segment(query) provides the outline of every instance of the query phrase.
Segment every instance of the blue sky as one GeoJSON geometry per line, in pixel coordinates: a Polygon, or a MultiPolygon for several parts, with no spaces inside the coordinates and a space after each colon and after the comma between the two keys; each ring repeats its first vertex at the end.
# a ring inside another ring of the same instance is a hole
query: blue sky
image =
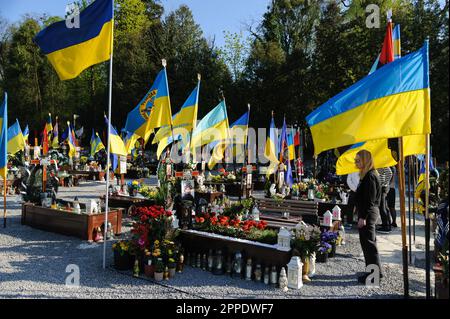
{"type": "MultiPolygon", "coordinates": [[[[255,26],[261,21],[262,16],[266,10],[270,0],[162,0],[166,13],[177,9],[181,4],[185,4],[190,7],[194,15],[195,21],[202,27],[205,37],[209,39],[215,36],[216,40],[216,44],[220,46],[224,44],[223,35],[223,31],[240,32],[246,30],[245,24],[251,24],[255,26]]],[[[19,21],[23,15],[28,13],[39,16],[45,13],[51,15],[64,16],[66,4],[73,2],[73,0],[0,0],[0,14],[11,23],[19,21]]]]}

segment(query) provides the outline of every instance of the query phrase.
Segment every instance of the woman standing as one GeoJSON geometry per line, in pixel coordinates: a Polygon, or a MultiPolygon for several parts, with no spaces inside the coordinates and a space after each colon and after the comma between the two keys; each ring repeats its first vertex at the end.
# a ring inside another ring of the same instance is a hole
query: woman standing
{"type": "MultiPolygon", "coordinates": [[[[366,150],[360,150],[355,157],[355,163],[360,172],[360,183],[357,189],[355,199],[356,209],[358,216],[358,226],[361,244],[365,260],[366,266],[371,265],[378,265],[380,272],[380,278],[382,278],[380,261],[376,241],[376,223],[380,215],[379,207],[381,198],[381,188],[378,173],[375,169],[371,153],[366,150]]],[[[366,283],[366,280],[370,273],[366,273],[358,278],[359,283],[366,283]]]]}

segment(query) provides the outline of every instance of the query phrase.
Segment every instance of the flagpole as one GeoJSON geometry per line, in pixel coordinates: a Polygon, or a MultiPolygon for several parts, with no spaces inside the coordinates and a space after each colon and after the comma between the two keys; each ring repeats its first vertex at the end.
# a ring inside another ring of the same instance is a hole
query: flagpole
{"type": "Polygon", "coordinates": [[[429,181],[430,175],[430,134],[426,134],[426,138],[425,175],[425,181],[426,185],[425,190],[425,246],[426,268],[426,299],[430,299],[431,297],[430,269],[430,227],[429,204],[429,189],[430,185],[429,181]]]}
{"type": "MultiPolygon", "coordinates": [[[[169,100],[170,102],[170,96],[169,92],[168,79],[166,68],[167,64],[167,60],[166,59],[162,59],[162,65],[164,69],[166,81],[166,88],[169,100]]],[[[172,120],[172,116],[170,113],[170,125],[172,136],[172,147],[169,149],[171,150],[170,153],[171,155],[173,147],[174,146],[176,141],[175,142],[174,133],[172,120]]]]}
{"type": "MultiPolygon", "coordinates": [[[[413,240],[415,246],[416,240],[416,220],[417,202],[415,196],[413,198],[413,240]]],[[[417,157],[414,157],[413,165],[414,167],[414,173],[413,178],[414,176],[413,184],[415,188],[417,184],[418,175],[417,177],[418,169],[418,161],[417,157]]]]}
{"type": "MultiPolygon", "coordinates": [[[[190,163],[191,153],[191,148],[192,144],[191,143],[192,139],[192,135],[195,127],[196,127],[198,107],[199,95],[200,85],[201,79],[201,75],[199,72],[197,75],[198,80],[197,89],[196,102],[196,106],[195,106],[197,111],[194,117],[194,118],[190,132],[188,148],[187,152],[189,153],[189,161],[190,163]]],[[[195,152],[196,151],[192,152],[192,158],[194,162],[195,156],[195,152]]]]}
{"type": "MultiPolygon", "coordinates": [[[[248,108],[247,125],[246,135],[245,139],[244,150],[244,161],[242,171],[242,177],[241,184],[242,188],[244,188],[243,193],[245,193],[246,197],[247,199],[248,197],[247,191],[248,187],[244,186],[247,183],[243,183],[244,176],[243,172],[243,168],[246,167],[247,163],[248,142],[248,132],[250,113],[251,106],[252,105],[248,104],[248,108]]],[[[246,173],[249,174],[248,170],[247,169],[246,173]]]]}
{"type": "Polygon", "coordinates": [[[400,207],[401,227],[402,249],[403,274],[404,288],[404,297],[407,298],[409,297],[409,289],[408,266],[408,249],[406,237],[406,216],[405,193],[405,175],[404,168],[403,145],[403,139],[401,136],[398,140],[399,142],[398,167],[399,175],[398,173],[399,183],[400,207]]]}
{"type": "Polygon", "coordinates": [[[7,184],[7,175],[6,173],[3,180],[4,180],[3,190],[4,188],[4,228],[6,228],[7,209],[6,208],[6,200],[7,184]]]}
{"type": "Polygon", "coordinates": [[[412,171],[411,158],[409,155],[407,159],[408,171],[408,232],[409,252],[409,263],[412,264],[412,238],[411,211],[411,177],[412,171]]]}
{"type": "MultiPolygon", "coordinates": [[[[108,116],[108,120],[107,147],[107,151],[106,176],[106,185],[105,208],[104,235],[103,256],[103,269],[106,269],[106,253],[108,222],[109,198],[109,184],[110,176],[109,172],[110,160],[110,145],[111,141],[110,139],[112,120],[111,116],[112,96],[112,83],[113,61],[113,50],[114,28],[114,23],[111,23],[111,39],[110,46],[111,52],[109,70],[109,89],[108,116]]],[[[112,21],[114,21],[114,0],[112,0],[112,21]]]]}

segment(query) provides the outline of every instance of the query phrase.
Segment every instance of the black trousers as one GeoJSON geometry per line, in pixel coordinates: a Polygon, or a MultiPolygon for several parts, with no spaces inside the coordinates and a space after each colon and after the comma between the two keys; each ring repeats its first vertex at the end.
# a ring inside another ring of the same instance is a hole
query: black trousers
{"type": "Polygon", "coordinates": [[[382,273],[379,255],[376,243],[376,232],[375,228],[379,213],[377,211],[369,213],[366,219],[366,224],[363,228],[359,229],[359,233],[360,241],[364,256],[365,260],[366,266],[374,264],[378,266],[380,270],[380,274],[382,273]]]}
{"type": "Polygon", "coordinates": [[[356,193],[352,191],[349,192],[348,205],[348,209],[346,212],[346,221],[348,224],[352,224],[354,219],[354,215],[355,201],[356,193]]]}
{"type": "Polygon", "coordinates": [[[379,210],[380,208],[380,216],[382,221],[382,225],[390,227],[391,223],[391,216],[387,201],[387,195],[389,191],[389,187],[382,187],[381,198],[380,205],[379,210]]]}

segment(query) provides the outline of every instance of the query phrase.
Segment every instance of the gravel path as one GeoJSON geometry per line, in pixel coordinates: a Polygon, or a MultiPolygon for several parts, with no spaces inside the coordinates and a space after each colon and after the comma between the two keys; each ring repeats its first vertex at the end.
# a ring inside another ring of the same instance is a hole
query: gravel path
{"type": "MultiPolygon", "coordinates": [[[[144,278],[133,278],[130,272],[118,272],[110,266],[102,270],[102,244],[90,243],[75,238],[38,230],[20,224],[21,205],[15,197],[8,197],[7,205],[9,218],[7,228],[0,228],[0,298],[128,298],[136,299],[141,298],[163,299],[178,298],[247,298],[251,299],[270,298],[352,298],[403,298],[402,266],[398,263],[383,264],[383,270],[386,275],[379,288],[368,288],[357,283],[356,274],[363,271],[364,266],[357,233],[353,231],[347,233],[346,245],[337,248],[337,256],[325,264],[316,264],[316,275],[311,283],[305,285],[299,290],[290,290],[285,293],[278,289],[258,283],[235,279],[225,276],[217,276],[197,268],[185,267],[185,271],[169,281],[165,281],[160,284],[144,278]],[[80,270],[80,287],[76,288],[64,285],[67,277],[66,267],[71,264],[77,265],[80,270]]],[[[104,193],[105,184],[93,182],[83,184],[79,187],[61,189],[58,197],[72,198],[77,195],[81,200],[96,197],[104,193]]],[[[412,296],[423,297],[425,289],[424,270],[410,266],[410,288],[412,296]]],[[[112,265],[111,243],[107,245],[107,265],[112,265]]]]}

